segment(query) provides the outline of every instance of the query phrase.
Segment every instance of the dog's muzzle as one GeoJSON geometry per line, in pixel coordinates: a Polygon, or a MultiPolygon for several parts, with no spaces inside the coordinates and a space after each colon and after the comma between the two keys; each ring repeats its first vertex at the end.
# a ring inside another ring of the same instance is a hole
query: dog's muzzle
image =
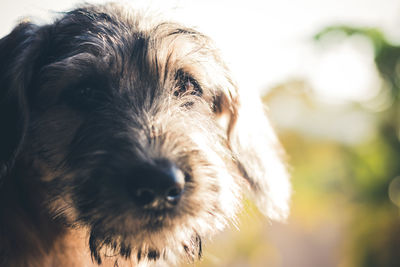
{"type": "Polygon", "coordinates": [[[185,181],[185,174],[174,164],[166,160],[158,160],[155,165],[147,163],[143,163],[135,166],[132,170],[132,177],[128,177],[127,182],[128,190],[132,198],[136,205],[144,209],[151,210],[160,210],[172,208],[178,204],[184,191],[185,181]]]}

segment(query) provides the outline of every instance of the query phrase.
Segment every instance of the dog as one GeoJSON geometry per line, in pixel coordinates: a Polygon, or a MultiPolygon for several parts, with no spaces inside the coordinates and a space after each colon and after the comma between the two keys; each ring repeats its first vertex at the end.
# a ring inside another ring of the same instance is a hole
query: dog
{"type": "Polygon", "coordinates": [[[192,262],[202,256],[202,243],[234,221],[244,193],[248,193],[265,215],[271,219],[282,220],[287,217],[290,194],[290,184],[281,147],[264,113],[260,99],[250,90],[238,88],[210,38],[196,30],[134,10],[120,4],[111,3],[100,5],[86,4],[63,14],[52,23],[40,26],[24,20],[0,41],[0,266],[120,266],[175,265],[182,261],[192,262]]]}

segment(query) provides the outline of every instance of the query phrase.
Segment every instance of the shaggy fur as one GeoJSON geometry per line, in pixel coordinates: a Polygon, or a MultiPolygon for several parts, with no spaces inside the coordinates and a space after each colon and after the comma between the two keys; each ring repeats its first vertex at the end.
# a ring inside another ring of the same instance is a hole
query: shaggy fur
{"type": "Polygon", "coordinates": [[[153,18],[115,4],[98,6],[87,5],[64,14],[52,24],[40,26],[24,21],[0,42],[0,266],[130,266],[154,264],[175,264],[178,260],[192,261],[201,256],[203,239],[224,228],[235,216],[243,191],[249,191],[262,211],[272,219],[284,219],[288,213],[289,185],[287,174],[279,156],[279,145],[264,115],[260,101],[247,90],[238,90],[210,39],[197,31],[172,22],[158,22],[153,18]]]}

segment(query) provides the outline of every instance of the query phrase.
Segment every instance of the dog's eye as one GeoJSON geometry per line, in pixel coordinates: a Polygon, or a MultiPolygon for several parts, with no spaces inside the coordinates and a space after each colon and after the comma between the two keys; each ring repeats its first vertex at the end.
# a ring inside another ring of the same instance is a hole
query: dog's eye
{"type": "Polygon", "coordinates": [[[88,99],[92,98],[94,95],[94,90],[90,87],[83,87],[82,89],[81,87],[77,93],[81,97],[88,99]]]}
{"type": "Polygon", "coordinates": [[[174,96],[178,97],[183,96],[189,95],[202,96],[203,92],[197,81],[193,78],[187,74],[181,71],[178,71],[177,76],[176,74],[178,83],[177,84],[177,88],[174,92],[174,96]]]}
{"type": "Polygon", "coordinates": [[[87,110],[95,108],[101,105],[106,100],[106,96],[104,92],[92,86],[88,85],[83,85],[79,86],[75,86],[66,91],[62,97],[62,101],[67,103],[69,105],[79,109],[87,110]]]}

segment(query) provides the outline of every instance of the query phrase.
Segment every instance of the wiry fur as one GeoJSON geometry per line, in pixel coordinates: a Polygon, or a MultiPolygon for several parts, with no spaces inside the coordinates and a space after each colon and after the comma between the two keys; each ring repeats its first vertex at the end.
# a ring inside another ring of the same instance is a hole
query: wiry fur
{"type": "Polygon", "coordinates": [[[251,192],[262,211],[272,219],[284,219],[288,212],[289,184],[285,168],[279,157],[279,145],[263,113],[260,100],[251,96],[251,91],[238,90],[210,39],[197,31],[171,22],[157,22],[153,19],[115,4],[98,6],[85,6],[66,13],[52,24],[39,26],[24,21],[0,41],[0,215],[0,266],[86,266],[98,264],[128,266],[158,262],[174,263],[181,259],[191,261],[201,256],[203,239],[222,229],[234,218],[244,189],[251,192]],[[160,160],[168,160],[185,173],[184,191],[178,204],[172,209],[144,210],[133,202],[126,190],[134,180],[143,179],[134,172],[137,165],[144,164],[156,167],[160,160]]]}

